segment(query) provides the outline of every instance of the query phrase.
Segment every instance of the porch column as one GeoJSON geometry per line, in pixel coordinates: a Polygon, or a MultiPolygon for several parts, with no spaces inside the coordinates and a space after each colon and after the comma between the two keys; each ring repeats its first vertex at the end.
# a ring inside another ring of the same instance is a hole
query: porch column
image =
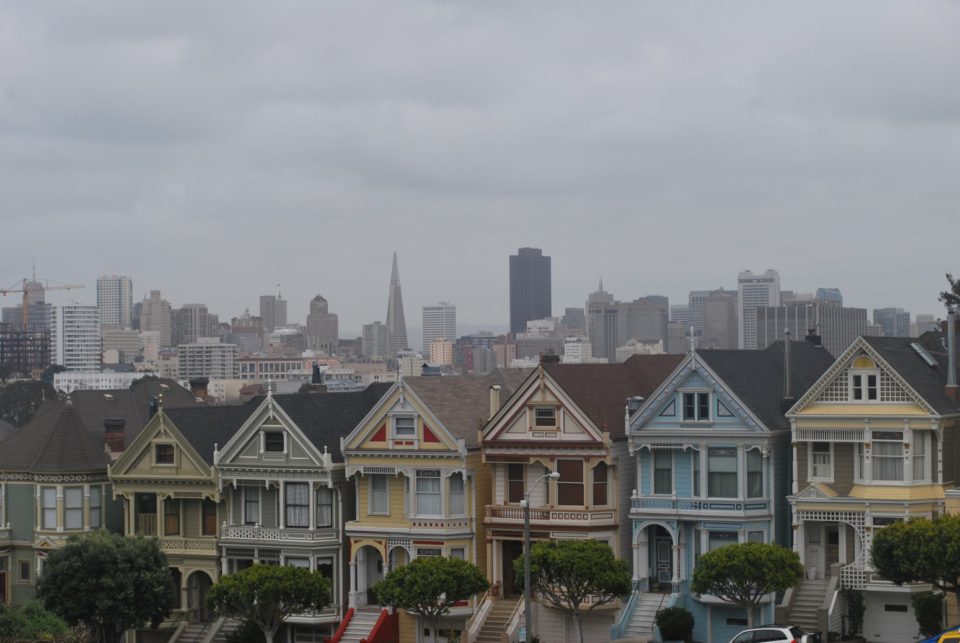
{"type": "Polygon", "coordinates": [[[187,577],[181,571],[180,604],[181,608],[185,611],[194,606],[189,605],[188,601],[189,599],[189,593],[187,577]]]}
{"type": "Polygon", "coordinates": [[[163,512],[166,499],[161,496],[160,493],[155,494],[156,500],[156,525],[155,529],[156,533],[153,535],[159,538],[163,530],[163,512]]]}
{"type": "Polygon", "coordinates": [[[356,574],[356,561],[352,558],[349,562],[349,571],[350,589],[348,595],[348,606],[355,609],[358,607],[356,601],[356,585],[357,581],[356,574]]]}
{"type": "MultiPolygon", "coordinates": [[[[796,495],[799,491],[798,484],[798,477],[797,473],[799,469],[798,458],[798,444],[796,441],[792,441],[792,467],[791,472],[792,483],[791,481],[792,494],[796,495]]],[[[793,424],[792,419],[790,424],[793,424]]]]}
{"type": "Polygon", "coordinates": [[[641,577],[640,574],[640,544],[635,540],[632,544],[633,566],[633,581],[635,585],[641,577]]]}
{"type": "Polygon", "coordinates": [[[794,549],[799,555],[801,564],[805,564],[805,538],[804,521],[799,521],[795,533],[794,549]]]}
{"type": "Polygon", "coordinates": [[[846,523],[840,522],[838,524],[839,553],[838,558],[841,566],[846,564],[848,560],[847,553],[847,546],[846,531],[847,527],[846,523]]]}
{"type": "Polygon", "coordinates": [[[638,579],[642,581],[649,578],[649,551],[648,532],[649,528],[646,527],[642,529],[638,544],[638,564],[637,571],[638,579]]]}
{"type": "Polygon", "coordinates": [[[221,558],[221,574],[224,576],[228,575],[229,571],[228,559],[224,554],[221,558]]]}
{"type": "Polygon", "coordinates": [[[679,589],[680,577],[680,545],[679,541],[680,537],[680,527],[678,525],[673,536],[672,561],[672,591],[676,593],[679,589]]]}

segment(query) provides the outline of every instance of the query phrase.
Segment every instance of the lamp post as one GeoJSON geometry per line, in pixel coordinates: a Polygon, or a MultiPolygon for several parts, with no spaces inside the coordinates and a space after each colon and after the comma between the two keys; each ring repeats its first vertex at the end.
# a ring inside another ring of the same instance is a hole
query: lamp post
{"type": "Polygon", "coordinates": [[[552,480],[556,480],[560,478],[559,472],[551,472],[540,477],[533,483],[521,503],[524,514],[524,598],[525,620],[525,641],[528,642],[532,639],[531,624],[530,593],[530,525],[529,498],[533,491],[540,482],[548,478],[552,480]]]}

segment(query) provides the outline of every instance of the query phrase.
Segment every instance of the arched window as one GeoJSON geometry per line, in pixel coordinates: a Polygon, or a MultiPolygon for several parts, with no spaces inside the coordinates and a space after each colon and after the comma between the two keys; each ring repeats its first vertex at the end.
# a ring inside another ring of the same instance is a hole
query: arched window
{"type": "Polygon", "coordinates": [[[608,467],[606,463],[600,462],[593,470],[593,506],[604,506],[608,504],[608,467]]]}

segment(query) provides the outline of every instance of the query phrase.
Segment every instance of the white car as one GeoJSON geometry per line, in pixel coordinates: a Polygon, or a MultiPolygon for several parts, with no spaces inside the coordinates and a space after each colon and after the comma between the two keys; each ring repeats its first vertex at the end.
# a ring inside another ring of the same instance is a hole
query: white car
{"type": "Polygon", "coordinates": [[[821,643],[821,637],[819,633],[807,632],[797,626],[781,625],[766,625],[748,629],[737,634],[729,643],[821,643]]]}

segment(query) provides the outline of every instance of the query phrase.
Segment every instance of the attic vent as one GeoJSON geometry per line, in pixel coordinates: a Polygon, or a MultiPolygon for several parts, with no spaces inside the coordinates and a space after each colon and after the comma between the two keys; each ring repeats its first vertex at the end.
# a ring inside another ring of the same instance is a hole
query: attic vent
{"type": "Polygon", "coordinates": [[[929,367],[935,367],[939,364],[936,361],[928,352],[923,346],[916,342],[912,342],[910,345],[917,354],[926,362],[929,367]]]}

